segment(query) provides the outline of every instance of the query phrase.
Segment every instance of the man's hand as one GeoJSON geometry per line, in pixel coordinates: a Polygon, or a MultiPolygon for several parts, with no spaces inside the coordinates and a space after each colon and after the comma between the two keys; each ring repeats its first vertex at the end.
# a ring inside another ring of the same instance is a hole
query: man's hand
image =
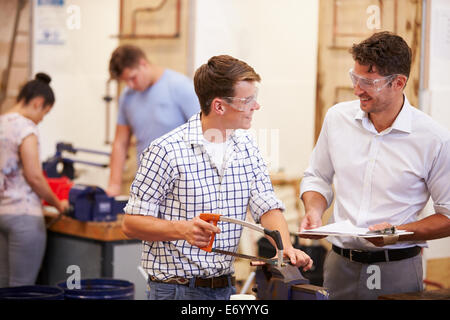
{"type": "MultiPolygon", "coordinates": [[[[303,269],[303,271],[307,271],[311,268],[313,264],[313,260],[304,252],[298,249],[296,249],[292,247],[285,249],[283,252],[284,257],[286,257],[290,259],[290,263],[295,266],[300,268],[301,266],[303,269]]],[[[265,264],[266,264],[266,262],[260,261],[252,261],[250,266],[261,266],[265,264]]],[[[275,255],[272,259],[277,261],[278,256],[279,255],[275,255]]]]}
{"type": "Polygon", "coordinates": [[[195,216],[192,220],[186,222],[185,227],[185,238],[188,243],[192,245],[200,248],[205,247],[208,245],[211,238],[214,233],[220,233],[220,229],[212,224],[203,220],[199,216],[195,216]]]}
{"type": "MultiPolygon", "coordinates": [[[[395,244],[398,240],[399,236],[397,235],[380,235],[379,237],[367,238],[365,239],[368,241],[378,247],[383,247],[383,246],[391,244],[395,244]]],[[[381,230],[392,227],[392,225],[386,222],[369,226],[369,230],[372,231],[381,230]]]]}
{"type": "Polygon", "coordinates": [[[109,185],[105,191],[108,196],[110,197],[114,197],[120,195],[121,191],[121,189],[120,185],[112,184],[110,185],[109,185]]]}
{"type": "Polygon", "coordinates": [[[291,264],[295,266],[300,268],[300,267],[304,268],[301,270],[305,271],[310,270],[313,264],[313,260],[304,252],[298,249],[291,247],[289,248],[288,248],[283,251],[284,255],[290,259],[291,264]]]}
{"type": "Polygon", "coordinates": [[[392,226],[392,225],[386,222],[384,222],[382,223],[369,226],[369,229],[370,231],[381,230],[388,228],[391,228],[392,226]]]}
{"type": "MultiPolygon", "coordinates": [[[[300,231],[317,228],[322,226],[322,222],[321,215],[317,214],[310,213],[306,213],[305,216],[301,222],[300,227],[300,231]]],[[[326,237],[327,236],[309,235],[297,235],[302,238],[317,239],[321,239],[326,237]]]]}

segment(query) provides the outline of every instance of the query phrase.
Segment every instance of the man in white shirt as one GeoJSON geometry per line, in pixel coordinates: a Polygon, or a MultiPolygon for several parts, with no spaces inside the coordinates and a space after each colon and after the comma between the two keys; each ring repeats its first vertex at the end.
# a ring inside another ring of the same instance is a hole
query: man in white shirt
{"type": "Polygon", "coordinates": [[[413,231],[412,235],[378,237],[371,240],[349,237],[329,237],[333,245],[324,265],[324,286],[329,289],[331,299],[374,299],[383,294],[423,291],[421,248],[426,246],[426,240],[450,236],[450,132],[438,124],[425,114],[411,106],[403,92],[408,79],[411,63],[411,49],[401,37],[387,32],[379,32],[350,49],[356,64],[349,72],[358,100],[340,103],[330,108],[326,115],[320,135],[301,184],[301,197],[305,206],[305,217],[301,223],[300,229],[309,229],[321,226],[323,213],[331,205],[334,194],[331,186],[334,184],[336,198],[330,223],[348,220],[355,226],[368,228],[372,230],[393,226],[400,230],[413,231]],[[434,205],[435,214],[419,220],[418,216],[431,195],[434,205]]]}

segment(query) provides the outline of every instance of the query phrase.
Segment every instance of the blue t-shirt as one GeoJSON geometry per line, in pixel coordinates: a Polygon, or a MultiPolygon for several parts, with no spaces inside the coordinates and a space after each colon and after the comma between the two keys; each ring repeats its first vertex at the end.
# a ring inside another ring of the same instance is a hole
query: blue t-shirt
{"type": "Polygon", "coordinates": [[[130,126],[132,133],[137,137],[137,152],[138,160],[142,151],[155,139],[183,124],[193,115],[201,109],[191,80],[184,75],[166,68],[160,79],[146,90],[141,92],[133,90],[127,87],[120,96],[119,103],[119,110],[117,124],[130,126]]]}

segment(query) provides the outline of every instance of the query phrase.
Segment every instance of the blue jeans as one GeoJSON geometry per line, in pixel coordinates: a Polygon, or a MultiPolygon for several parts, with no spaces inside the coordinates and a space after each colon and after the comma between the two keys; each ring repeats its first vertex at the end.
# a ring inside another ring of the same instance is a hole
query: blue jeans
{"type": "Polygon", "coordinates": [[[194,287],[192,280],[189,286],[185,285],[163,283],[150,281],[148,282],[150,290],[147,295],[149,300],[229,300],[231,295],[236,293],[236,290],[234,286],[230,286],[223,288],[214,288],[216,289],[201,287],[194,287]]]}

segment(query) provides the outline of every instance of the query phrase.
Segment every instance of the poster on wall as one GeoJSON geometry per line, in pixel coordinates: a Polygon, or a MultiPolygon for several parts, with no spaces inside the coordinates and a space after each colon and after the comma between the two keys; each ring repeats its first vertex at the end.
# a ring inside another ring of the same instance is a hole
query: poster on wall
{"type": "Polygon", "coordinates": [[[36,11],[35,9],[36,25],[36,40],[38,45],[64,45],[67,39],[66,16],[64,2],[64,0],[37,0],[36,11]]]}

